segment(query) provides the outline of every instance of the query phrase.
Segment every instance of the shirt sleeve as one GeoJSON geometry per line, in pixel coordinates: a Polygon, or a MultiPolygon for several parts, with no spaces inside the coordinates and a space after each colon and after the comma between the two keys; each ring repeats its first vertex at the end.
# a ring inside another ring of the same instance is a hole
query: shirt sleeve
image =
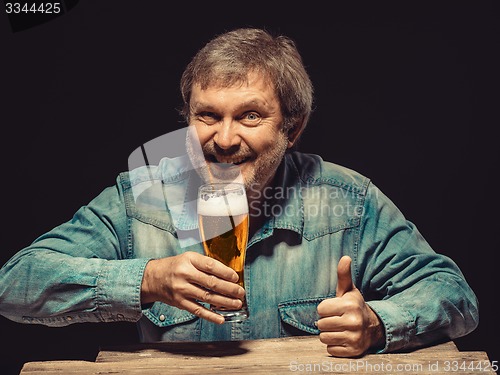
{"type": "Polygon", "coordinates": [[[79,209],[71,220],[57,227],[35,240],[31,245],[15,254],[0,270],[0,314],[16,322],[42,324],[52,326],[62,326],[79,322],[137,321],[141,316],[140,292],[144,269],[149,259],[129,259],[127,218],[121,194],[118,185],[106,189],[89,204],[79,209]]]}
{"type": "Polygon", "coordinates": [[[478,326],[478,300],[457,265],[448,257],[434,251],[419,232],[414,224],[407,220],[399,210],[379,189],[371,184],[364,204],[359,236],[359,247],[356,251],[354,260],[357,283],[368,304],[379,317],[384,326],[386,341],[385,346],[379,352],[389,352],[402,349],[408,349],[431,344],[443,340],[451,340],[466,335],[478,326]]]}

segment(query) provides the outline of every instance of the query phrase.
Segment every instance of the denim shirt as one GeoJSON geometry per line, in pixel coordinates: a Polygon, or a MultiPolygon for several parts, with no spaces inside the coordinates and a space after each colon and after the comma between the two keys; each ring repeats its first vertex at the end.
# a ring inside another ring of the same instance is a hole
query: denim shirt
{"type": "Polygon", "coordinates": [[[150,259],[172,256],[188,251],[204,253],[198,237],[195,198],[199,181],[185,161],[164,158],[157,166],[139,168],[119,175],[116,186],[107,188],[91,202],[79,210],[70,221],[55,228],[12,257],[0,270],[0,314],[16,322],[61,326],[81,322],[105,322],[124,321],[137,322],[141,341],[205,341],[258,339],[320,333],[315,324],[318,319],[317,306],[323,299],[335,297],[338,261],[344,254],[351,257],[353,282],[384,325],[386,344],[380,353],[429,344],[438,340],[456,338],[470,333],[478,325],[478,301],[453,260],[434,252],[417,229],[369,179],[347,168],[324,161],[316,155],[293,152],[286,155],[277,173],[274,190],[262,191],[265,204],[259,207],[267,220],[249,241],[244,272],[246,296],[249,308],[249,318],[241,323],[217,325],[198,318],[186,311],[158,302],[148,306],[141,306],[140,293],[144,268],[150,259]]]}

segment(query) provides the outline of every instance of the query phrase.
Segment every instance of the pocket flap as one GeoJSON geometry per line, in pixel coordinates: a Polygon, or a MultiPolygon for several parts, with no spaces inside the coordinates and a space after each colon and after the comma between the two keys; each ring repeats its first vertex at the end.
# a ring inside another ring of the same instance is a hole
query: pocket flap
{"type": "Polygon", "coordinates": [[[308,333],[315,334],[319,334],[320,332],[315,324],[320,317],[317,311],[317,307],[324,298],[313,298],[311,299],[291,301],[279,303],[278,307],[280,315],[282,321],[296,328],[308,333]]]}
{"type": "Polygon", "coordinates": [[[143,310],[143,314],[152,322],[159,327],[165,327],[174,325],[186,322],[197,319],[197,316],[192,314],[187,311],[168,305],[160,302],[155,302],[152,307],[146,310],[143,310]]]}

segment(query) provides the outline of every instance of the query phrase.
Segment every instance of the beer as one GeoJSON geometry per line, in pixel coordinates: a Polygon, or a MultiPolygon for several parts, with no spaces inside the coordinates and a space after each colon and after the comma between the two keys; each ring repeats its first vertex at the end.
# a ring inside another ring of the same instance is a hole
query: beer
{"type": "MultiPolygon", "coordinates": [[[[218,260],[236,271],[239,277],[238,284],[244,288],[244,267],[249,228],[248,204],[243,184],[209,184],[200,186],[198,200],[198,214],[200,235],[206,255],[218,260]]],[[[226,321],[239,321],[249,316],[245,300],[244,305],[239,311],[223,309],[211,305],[212,309],[225,317],[226,321]]]]}
{"type": "Polygon", "coordinates": [[[249,222],[248,213],[240,215],[236,215],[231,217],[223,216],[199,215],[199,226],[205,252],[208,256],[216,259],[233,269],[238,273],[239,279],[238,284],[244,287],[243,273],[248,233],[249,222]],[[234,228],[229,224],[230,229],[228,231],[228,224],[232,220],[235,224],[234,228]]]}

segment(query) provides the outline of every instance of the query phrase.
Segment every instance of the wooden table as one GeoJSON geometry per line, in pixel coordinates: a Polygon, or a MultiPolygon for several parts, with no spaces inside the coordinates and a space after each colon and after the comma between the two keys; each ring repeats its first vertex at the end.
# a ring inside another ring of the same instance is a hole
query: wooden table
{"type": "Polygon", "coordinates": [[[261,374],[302,373],[374,373],[378,374],[395,373],[420,374],[474,374],[495,373],[492,368],[492,363],[485,352],[479,351],[460,352],[453,342],[446,343],[406,353],[372,354],[355,359],[338,358],[328,355],[326,348],[317,337],[308,336],[277,339],[255,340],[232,342],[204,342],[188,343],[184,342],[144,344],[122,347],[102,348],[94,362],[72,360],[72,361],[27,362],[20,371],[22,375],[43,374],[134,374],[138,375],[159,374],[261,374]]]}

